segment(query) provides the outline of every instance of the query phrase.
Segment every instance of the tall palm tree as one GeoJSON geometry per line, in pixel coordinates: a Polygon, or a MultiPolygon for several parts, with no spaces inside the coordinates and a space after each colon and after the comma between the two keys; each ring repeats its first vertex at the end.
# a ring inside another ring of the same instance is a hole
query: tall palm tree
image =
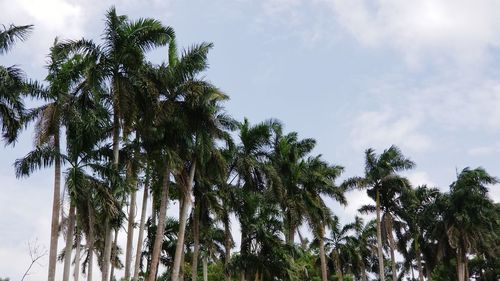
{"type": "MultiPolygon", "coordinates": [[[[22,125],[21,117],[24,113],[25,108],[21,98],[21,94],[27,91],[28,86],[22,70],[14,66],[0,66],[0,117],[2,138],[9,144],[14,142],[17,138],[18,133],[22,125]]],[[[3,26],[0,30],[0,55],[8,52],[17,41],[24,41],[34,26],[30,25],[20,26],[11,25],[8,27],[3,26]]],[[[49,272],[49,281],[53,281],[54,276],[54,272],[49,272]]]]}
{"type": "MultiPolygon", "coordinates": [[[[397,173],[410,169],[416,166],[414,162],[404,156],[397,146],[392,146],[385,150],[378,156],[373,149],[367,149],[365,153],[365,175],[362,177],[349,178],[344,184],[348,187],[356,187],[362,189],[368,188],[367,194],[374,199],[376,203],[375,209],[376,213],[379,268],[379,277],[381,281],[385,281],[383,251],[382,239],[381,202],[392,202],[395,196],[400,193],[402,189],[411,187],[408,180],[397,173]]],[[[391,247],[392,275],[393,280],[397,281],[396,261],[393,252],[394,247],[391,247]]]]}
{"type": "MultiPolygon", "coordinates": [[[[239,126],[239,138],[240,142],[237,146],[231,167],[234,167],[235,177],[230,181],[230,185],[236,180],[234,184],[237,188],[235,191],[235,213],[240,222],[241,230],[240,258],[244,260],[250,255],[250,247],[251,243],[250,234],[250,226],[258,209],[257,200],[261,192],[268,188],[266,178],[269,177],[271,169],[267,162],[271,152],[271,138],[274,130],[280,126],[279,122],[272,120],[268,120],[252,126],[246,118],[239,126]]],[[[239,269],[239,281],[245,281],[247,267],[243,264],[239,269]]]]}
{"type": "Polygon", "coordinates": [[[305,212],[303,202],[301,197],[302,191],[300,180],[304,169],[304,157],[311,152],[315,145],[316,141],[310,138],[299,140],[296,131],[283,136],[279,129],[274,141],[271,159],[274,168],[280,179],[276,193],[281,203],[284,214],[285,224],[287,234],[286,239],[287,243],[293,245],[296,231],[303,221],[305,212]]]}
{"type": "MultiPolygon", "coordinates": [[[[120,134],[120,126],[129,127],[134,117],[134,110],[133,95],[141,94],[134,91],[133,82],[136,75],[144,61],[145,52],[159,46],[165,45],[175,36],[172,28],[163,26],[159,21],[149,18],[143,18],[133,21],[129,20],[126,15],[118,15],[115,8],[111,7],[106,14],[106,24],[103,36],[103,43],[99,45],[84,39],[77,41],[68,41],[59,48],[62,53],[75,52],[81,52],[95,58],[96,62],[94,69],[90,73],[88,80],[101,81],[108,83],[110,90],[109,100],[111,101],[113,114],[113,163],[117,169],[119,162],[120,134]]],[[[106,247],[102,281],[109,281],[109,267],[111,258],[112,240],[112,234],[110,222],[106,222],[108,233],[106,240],[106,247]]],[[[126,272],[126,277],[130,278],[130,272],[126,272]]],[[[130,264],[130,259],[125,263],[130,264]]]]}
{"type": "MultiPolygon", "coordinates": [[[[89,92],[88,85],[81,84],[82,73],[89,63],[78,56],[70,58],[62,56],[55,51],[58,43],[57,39],[51,49],[50,60],[48,67],[49,72],[46,78],[48,85],[47,87],[39,85],[32,93],[32,94],[45,100],[47,103],[30,111],[25,118],[27,122],[35,120],[35,150],[31,152],[25,157],[16,161],[16,176],[21,177],[28,176],[37,169],[53,165],[55,166],[53,201],[52,211],[51,238],[49,253],[49,280],[54,278],[56,265],[57,253],[57,247],[61,193],[60,189],[61,177],[61,165],[62,163],[60,147],[60,135],[61,127],[67,125],[68,118],[74,114],[75,99],[80,92],[89,92]],[[74,85],[80,85],[75,88],[74,85]]],[[[69,277],[68,265],[66,265],[67,270],[65,276],[69,277]]],[[[68,239],[73,239],[71,235],[68,239]]]]}
{"type": "MultiPolygon", "coordinates": [[[[209,164],[209,159],[219,152],[216,148],[216,142],[225,140],[229,138],[228,130],[232,130],[234,126],[232,119],[223,113],[220,103],[228,98],[214,87],[207,83],[203,85],[202,80],[198,83],[203,87],[200,92],[196,92],[196,88],[191,90],[185,98],[185,105],[182,110],[178,115],[184,113],[183,130],[185,130],[187,142],[183,146],[179,152],[180,155],[184,155],[183,159],[184,163],[183,168],[178,172],[174,173],[176,180],[180,185],[182,194],[181,205],[180,230],[172,277],[172,281],[177,281],[183,247],[185,226],[188,218],[188,211],[192,204],[193,188],[196,171],[196,166],[200,167],[209,164]]],[[[218,155],[218,159],[223,158],[218,155]]]]}
{"type": "MultiPolygon", "coordinates": [[[[229,124],[226,116],[220,112],[219,102],[228,98],[211,84],[199,78],[199,74],[207,68],[207,56],[212,44],[204,43],[192,47],[179,56],[177,52],[175,41],[172,39],[169,49],[168,64],[162,64],[157,69],[151,68],[148,75],[148,79],[154,86],[150,90],[157,100],[156,105],[152,107],[158,110],[148,118],[156,126],[147,128],[140,132],[144,137],[152,154],[158,155],[158,159],[163,162],[163,170],[168,170],[164,177],[167,184],[172,170],[181,191],[181,207],[180,232],[178,241],[179,247],[174,264],[173,279],[178,278],[186,224],[191,201],[193,182],[197,164],[202,160],[203,150],[198,150],[204,145],[213,143],[212,138],[223,138],[226,134],[220,128],[229,124]],[[177,155],[183,155],[182,159],[177,155]]],[[[157,235],[153,251],[151,269],[149,278],[154,278],[159,258],[159,251],[161,244],[161,236],[157,235]]],[[[158,222],[159,228],[164,222],[164,216],[161,212],[166,211],[166,203],[168,199],[168,186],[162,189],[160,213],[158,222]]]]}
{"type": "Polygon", "coordinates": [[[301,193],[301,199],[305,206],[304,209],[306,213],[307,220],[315,236],[318,241],[320,254],[322,279],[324,281],[328,281],[326,256],[325,251],[325,229],[327,225],[332,224],[332,216],[331,211],[324,202],[323,197],[329,197],[344,205],[347,204],[344,194],[345,190],[343,187],[338,187],[335,183],[335,179],[343,172],[343,167],[335,165],[331,165],[321,159],[321,155],[313,157],[309,157],[305,163],[305,169],[302,180],[303,189],[301,193]]]}

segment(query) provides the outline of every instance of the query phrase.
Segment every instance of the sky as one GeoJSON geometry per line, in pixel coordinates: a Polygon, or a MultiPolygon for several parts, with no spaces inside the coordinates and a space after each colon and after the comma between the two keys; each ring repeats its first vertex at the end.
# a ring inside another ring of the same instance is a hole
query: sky
{"type": "MultiPolygon", "coordinates": [[[[425,184],[438,187],[445,191],[464,167],[483,167],[492,174],[500,177],[500,67],[500,18],[497,14],[500,2],[493,0],[230,0],[151,0],[147,1],[127,0],[20,0],[14,1],[0,0],[0,24],[35,24],[35,29],[28,40],[16,45],[12,52],[0,57],[0,65],[17,65],[24,69],[28,77],[43,80],[48,51],[56,36],[62,39],[92,38],[99,41],[104,25],[104,13],[111,5],[115,5],[118,12],[132,18],[153,17],[174,28],[180,46],[187,47],[200,42],[214,42],[214,47],[209,56],[210,67],[205,77],[232,97],[226,106],[228,112],[241,121],[245,116],[254,123],[275,117],[283,122],[287,131],[297,131],[302,138],[312,137],[317,140],[316,154],[322,154],[327,161],[346,167],[343,178],[363,174],[363,151],[371,146],[379,152],[393,144],[399,146],[405,154],[417,163],[417,167],[406,174],[414,185],[425,184]]],[[[29,264],[28,242],[36,241],[41,250],[48,249],[49,242],[53,173],[51,169],[38,172],[28,179],[15,179],[12,163],[32,149],[33,132],[28,129],[14,147],[3,147],[0,152],[0,276],[19,280],[29,264]]],[[[349,205],[345,207],[329,201],[330,206],[343,222],[352,220],[358,207],[371,201],[361,190],[347,194],[349,205]]],[[[25,280],[42,280],[46,278],[47,257],[44,257],[25,280]]],[[[150,53],[149,58],[156,63],[164,62],[167,53],[163,47],[150,53]]],[[[500,186],[492,186],[489,194],[496,202],[500,202],[500,186]]],[[[169,215],[176,215],[175,207],[169,210],[169,215]]],[[[58,277],[62,271],[62,265],[58,263],[58,277]]]]}

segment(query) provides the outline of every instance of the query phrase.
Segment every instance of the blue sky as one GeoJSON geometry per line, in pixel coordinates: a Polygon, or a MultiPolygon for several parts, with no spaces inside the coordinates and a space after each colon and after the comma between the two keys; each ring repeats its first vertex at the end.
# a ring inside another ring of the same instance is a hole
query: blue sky
{"type": "MultiPolygon", "coordinates": [[[[215,46],[209,57],[210,67],[205,77],[231,96],[226,109],[236,118],[248,117],[254,123],[271,117],[281,120],[289,131],[298,131],[300,136],[317,138],[318,144],[315,153],[321,153],[328,161],[345,166],[345,176],[360,175],[363,167],[363,151],[370,146],[381,150],[395,143],[417,163],[417,168],[407,174],[413,183],[435,185],[445,190],[454,179],[457,171],[467,166],[483,166],[492,174],[500,176],[498,157],[500,153],[500,59],[498,55],[500,43],[500,20],[496,13],[500,8],[500,2],[492,0],[426,0],[418,1],[384,0],[214,0],[164,1],[50,0],[0,0],[1,24],[35,24],[35,29],[29,40],[16,46],[12,52],[0,58],[2,65],[18,64],[25,69],[29,77],[44,79],[46,54],[55,37],[77,39],[83,36],[98,40],[103,28],[104,13],[113,3],[119,12],[132,17],[155,17],[176,30],[180,47],[204,41],[213,42],[215,46]]],[[[14,160],[27,153],[32,146],[32,132],[27,130],[15,147],[2,148],[0,163],[0,276],[19,279],[28,262],[27,242],[37,238],[41,247],[48,247],[52,182],[52,170],[40,172],[28,179],[15,180],[12,164],[14,160]]],[[[350,205],[345,208],[332,203],[332,208],[345,221],[351,219],[357,207],[369,201],[361,192],[353,192],[348,195],[350,205]]],[[[27,280],[43,280],[47,274],[44,260],[27,280]]],[[[149,54],[152,61],[160,62],[166,57],[166,49],[160,49],[149,54]]],[[[500,189],[495,185],[490,194],[496,201],[500,201],[500,189]]]]}

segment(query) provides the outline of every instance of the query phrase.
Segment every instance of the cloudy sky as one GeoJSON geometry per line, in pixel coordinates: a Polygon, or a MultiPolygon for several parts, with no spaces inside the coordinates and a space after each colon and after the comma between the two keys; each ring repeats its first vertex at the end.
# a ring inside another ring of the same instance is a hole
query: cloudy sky
{"type": "MultiPolygon", "coordinates": [[[[78,0],[0,0],[0,24],[35,24],[35,30],[28,40],[0,59],[2,65],[18,64],[33,78],[44,79],[46,55],[55,37],[76,39],[86,37],[98,40],[103,29],[104,13],[113,3],[119,12],[132,17],[154,17],[175,28],[180,46],[206,41],[216,44],[210,55],[210,69],[205,76],[231,96],[226,109],[237,118],[247,117],[254,123],[272,117],[280,119],[290,131],[297,131],[303,137],[314,137],[319,142],[315,153],[321,153],[328,161],[345,166],[345,176],[360,175],[363,167],[363,151],[370,146],[381,150],[395,143],[417,163],[417,168],[407,174],[414,184],[431,184],[446,190],[458,171],[467,166],[483,166],[492,174],[500,176],[500,70],[500,19],[497,13],[500,9],[500,2],[493,0],[424,0],[418,1],[384,0],[195,0],[184,1],[164,0],[136,1],[78,0]]],[[[52,170],[42,171],[25,180],[15,180],[12,163],[32,148],[32,132],[27,130],[14,148],[6,147],[0,151],[0,276],[19,281],[29,262],[27,242],[37,240],[41,248],[48,248],[52,189],[52,170]]],[[[332,208],[345,222],[353,217],[358,206],[370,201],[360,191],[348,194],[349,206],[345,208],[332,203],[332,208]]],[[[47,259],[43,259],[26,280],[43,280],[46,276],[47,259]]],[[[158,63],[165,59],[166,49],[151,52],[151,60],[158,63]]],[[[491,197],[500,202],[499,186],[491,188],[491,197]]]]}

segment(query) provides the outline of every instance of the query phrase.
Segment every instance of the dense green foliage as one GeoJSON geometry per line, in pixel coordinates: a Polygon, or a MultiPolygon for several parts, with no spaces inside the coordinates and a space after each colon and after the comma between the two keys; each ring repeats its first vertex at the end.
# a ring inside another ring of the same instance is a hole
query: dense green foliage
{"type": "MultiPolygon", "coordinates": [[[[55,167],[54,200],[51,253],[58,252],[57,237],[59,228],[65,233],[66,243],[59,255],[64,262],[64,281],[69,280],[69,270],[81,271],[91,281],[94,265],[102,271],[102,280],[198,280],[383,280],[387,277],[393,280],[498,280],[500,276],[500,205],[489,198],[487,189],[498,181],[481,168],[464,168],[446,192],[426,186],[413,187],[403,173],[416,165],[394,145],[378,154],[374,149],[366,149],[364,174],[338,182],[345,168],[328,162],[321,156],[313,153],[317,141],[311,138],[301,139],[296,132],[284,132],[284,125],[273,119],[254,124],[248,120],[236,121],[224,110],[224,103],[230,97],[204,78],[212,43],[202,43],[178,52],[173,29],[154,19],[131,20],[111,8],[107,13],[102,43],[86,39],[56,41],[50,51],[47,77],[43,83],[28,81],[17,68],[0,66],[0,118],[3,137],[8,144],[14,142],[23,126],[35,122],[35,148],[15,163],[16,175],[22,178],[41,168],[55,167]],[[329,204],[332,200],[347,205],[345,194],[354,189],[366,189],[374,204],[360,207],[360,214],[343,225],[329,204]],[[60,221],[59,182],[62,163],[65,185],[69,199],[67,217],[60,221]],[[155,64],[147,60],[146,51],[168,45],[168,55],[163,63],[155,64]],[[30,95],[44,102],[42,106],[27,110],[23,104],[22,95],[30,95]],[[180,207],[176,218],[167,218],[166,211],[173,201],[180,207]],[[117,244],[118,237],[126,227],[127,243],[124,248],[117,244]],[[144,192],[142,202],[138,205],[136,195],[141,188],[144,192]],[[360,217],[373,212],[376,216],[371,221],[360,217]],[[125,270],[124,276],[117,276],[116,268],[125,270]],[[239,225],[240,231],[231,231],[239,225]]],[[[0,54],[7,52],[16,40],[25,38],[32,26],[11,26],[0,31],[0,54]]],[[[54,279],[55,257],[49,265],[49,281],[54,279]]]]}

